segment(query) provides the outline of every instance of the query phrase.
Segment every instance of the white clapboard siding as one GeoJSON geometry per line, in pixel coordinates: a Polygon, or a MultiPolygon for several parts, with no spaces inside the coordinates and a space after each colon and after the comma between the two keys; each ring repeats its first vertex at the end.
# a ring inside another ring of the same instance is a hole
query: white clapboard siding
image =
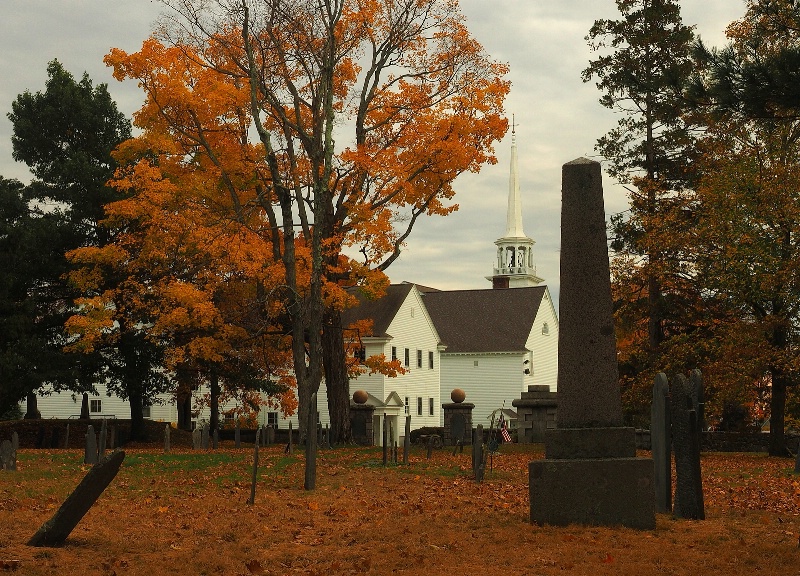
{"type": "Polygon", "coordinates": [[[491,424],[490,418],[491,412],[501,407],[512,408],[511,402],[519,397],[523,388],[524,374],[524,361],[527,355],[522,353],[494,354],[446,354],[442,354],[442,395],[445,402],[450,402],[450,393],[455,387],[464,390],[466,397],[465,402],[474,404],[473,417],[473,426],[481,424],[487,427],[491,424]]]}
{"type": "Polygon", "coordinates": [[[552,392],[556,392],[557,384],[558,358],[558,319],[548,290],[546,290],[535,319],[526,346],[531,352],[530,357],[531,363],[525,366],[531,366],[531,374],[526,375],[522,391],[527,391],[528,385],[548,385],[552,392]]]}

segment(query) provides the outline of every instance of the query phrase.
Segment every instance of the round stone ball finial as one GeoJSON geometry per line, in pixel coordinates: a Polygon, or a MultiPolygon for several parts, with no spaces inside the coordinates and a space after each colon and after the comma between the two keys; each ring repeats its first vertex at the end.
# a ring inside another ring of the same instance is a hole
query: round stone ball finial
{"type": "Polygon", "coordinates": [[[461,389],[457,388],[453,389],[450,396],[453,403],[461,403],[465,400],[466,396],[465,392],[461,389]]]}
{"type": "Polygon", "coordinates": [[[368,395],[366,391],[362,390],[358,390],[353,393],[353,401],[357,404],[362,405],[366,403],[368,399],[368,395]]]}

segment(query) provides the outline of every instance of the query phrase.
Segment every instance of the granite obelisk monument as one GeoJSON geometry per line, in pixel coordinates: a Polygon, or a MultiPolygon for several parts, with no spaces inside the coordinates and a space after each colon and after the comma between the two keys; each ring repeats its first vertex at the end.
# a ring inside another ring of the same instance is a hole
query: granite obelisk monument
{"type": "Polygon", "coordinates": [[[562,196],[559,324],[557,428],[545,433],[545,459],[532,462],[529,467],[530,517],[532,522],[557,525],[576,523],[594,525],[620,525],[643,529],[655,528],[653,459],[635,458],[635,429],[624,427],[618,377],[601,169],[598,162],[580,158],[564,165],[562,171],[562,196]]]}

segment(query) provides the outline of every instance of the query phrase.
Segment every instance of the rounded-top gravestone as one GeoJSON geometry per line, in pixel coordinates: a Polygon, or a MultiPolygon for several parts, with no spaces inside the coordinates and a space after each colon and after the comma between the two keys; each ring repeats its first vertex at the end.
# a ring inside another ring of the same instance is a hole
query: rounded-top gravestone
{"type": "Polygon", "coordinates": [[[362,405],[366,403],[368,399],[368,395],[366,391],[362,390],[356,390],[353,394],[353,401],[357,404],[362,405]]]}
{"type": "Polygon", "coordinates": [[[461,403],[465,401],[466,395],[462,389],[457,388],[453,389],[450,396],[453,403],[461,403]]]}

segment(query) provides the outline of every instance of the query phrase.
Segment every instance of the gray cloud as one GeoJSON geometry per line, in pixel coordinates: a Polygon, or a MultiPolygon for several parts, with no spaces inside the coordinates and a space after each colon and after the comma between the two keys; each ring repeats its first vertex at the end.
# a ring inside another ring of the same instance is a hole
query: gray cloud
{"type": "MultiPolygon", "coordinates": [[[[593,157],[594,141],[612,127],[617,117],[597,103],[599,94],[593,84],[582,84],[580,74],[592,56],[584,39],[594,19],[617,17],[614,0],[461,0],[461,5],[471,31],[493,57],[510,65],[512,89],[506,104],[507,113],[515,113],[525,233],[536,240],[535,255],[538,274],[544,278],[557,302],[559,266],[560,171],[563,164],[579,156],[593,157]]],[[[26,166],[14,163],[11,157],[11,126],[5,115],[19,92],[43,90],[47,63],[57,57],[77,78],[86,70],[95,83],[106,83],[122,111],[130,115],[142,104],[143,96],[134,82],[118,83],[101,60],[112,46],[135,52],[149,33],[163,5],[149,0],[4,0],[0,40],[0,176],[30,180],[26,166]]],[[[484,277],[490,274],[494,257],[494,241],[504,233],[510,151],[510,134],[495,146],[499,164],[484,167],[479,174],[464,174],[456,183],[459,211],[445,218],[432,217],[419,222],[401,258],[388,270],[393,282],[406,280],[446,289],[490,287],[484,277]]],[[[708,45],[722,45],[726,25],[744,13],[744,2],[727,0],[685,0],[682,4],[684,22],[695,25],[708,45]]],[[[606,212],[613,213],[626,209],[625,191],[606,178],[606,212]]]]}

